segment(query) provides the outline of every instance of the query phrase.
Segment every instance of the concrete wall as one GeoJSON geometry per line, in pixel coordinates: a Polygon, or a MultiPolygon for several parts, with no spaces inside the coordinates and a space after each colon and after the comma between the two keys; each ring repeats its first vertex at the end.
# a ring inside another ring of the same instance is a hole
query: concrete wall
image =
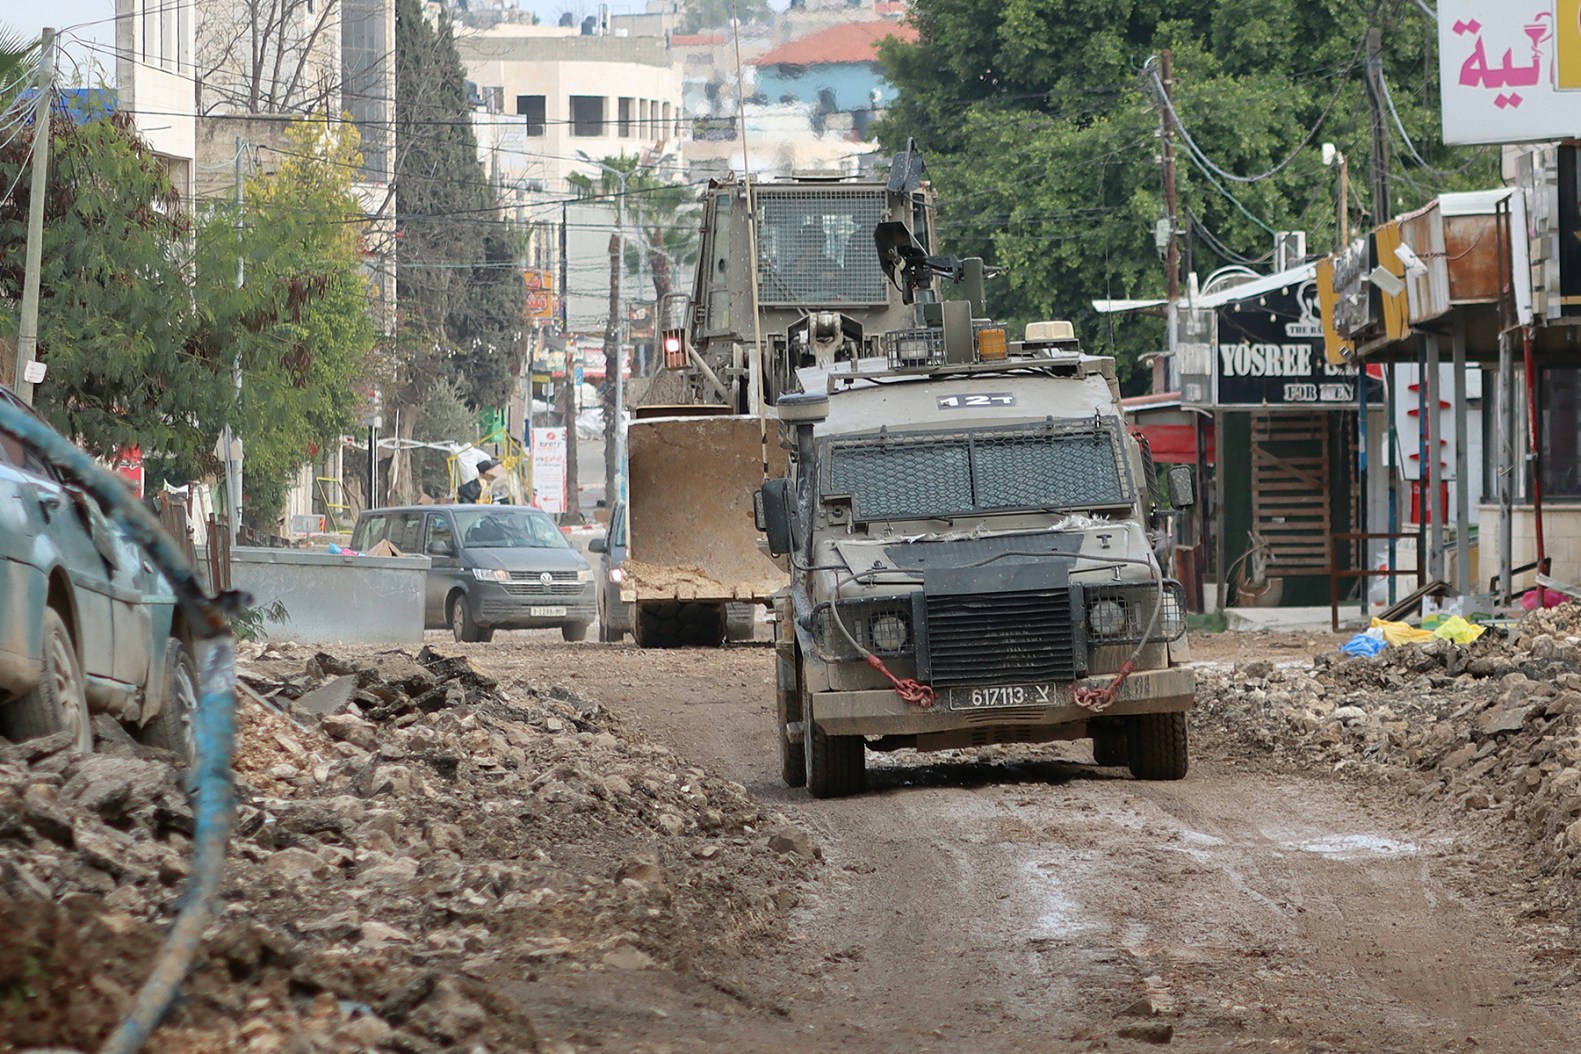
{"type": "MultiPolygon", "coordinates": [[[[1552,561],[1551,577],[1569,583],[1581,582],[1581,507],[1571,504],[1545,504],[1543,510],[1544,538],[1546,553],[1552,561]]],[[[1531,505],[1516,505],[1512,511],[1512,566],[1519,567],[1532,562],[1537,558],[1535,516],[1531,505]]],[[[1486,578],[1498,572],[1498,525],[1499,511],[1497,505],[1483,505],[1478,508],[1480,546],[1485,555],[1479,562],[1482,581],[1473,588],[1486,590],[1486,578]]],[[[1516,590],[1536,586],[1534,574],[1528,573],[1513,578],[1516,590]]]]}
{"type": "Polygon", "coordinates": [[[314,644],[353,643],[418,644],[422,642],[424,587],[430,560],[426,557],[367,557],[298,550],[281,550],[238,547],[232,551],[232,588],[252,595],[256,606],[264,607],[280,600],[290,615],[284,624],[266,624],[265,633],[272,638],[314,644]]]}

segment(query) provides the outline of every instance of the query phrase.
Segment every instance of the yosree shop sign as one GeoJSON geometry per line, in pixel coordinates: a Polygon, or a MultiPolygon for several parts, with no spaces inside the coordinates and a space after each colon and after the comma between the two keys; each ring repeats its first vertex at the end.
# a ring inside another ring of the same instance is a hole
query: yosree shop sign
{"type": "Polygon", "coordinates": [[[1349,365],[1330,365],[1325,356],[1322,324],[1315,281],[1307,281],[1194,313],[1199,317],[1184,326],[1181,360],[1183,402],[1221,407],[1346,408],[1357,404],[1357,371],[1349,365]]]}

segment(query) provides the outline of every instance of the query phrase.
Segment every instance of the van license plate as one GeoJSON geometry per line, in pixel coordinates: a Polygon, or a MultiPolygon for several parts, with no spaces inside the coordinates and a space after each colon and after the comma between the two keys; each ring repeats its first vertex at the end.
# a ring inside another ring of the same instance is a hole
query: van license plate
{"type": "Polygon", "coordinates": [[[1055,705],[1062,702],[1058,686],[1053,684],[1025,684],[1021,685],[994,686],[950,689],[947,706],[956,710],[1048,705],[1055,705]]]}
{"type": "Polygon", "coordinates": [[[565,617],[567,614],[567,607],[534,606],[529,608],[529,617],[565,617]]]}

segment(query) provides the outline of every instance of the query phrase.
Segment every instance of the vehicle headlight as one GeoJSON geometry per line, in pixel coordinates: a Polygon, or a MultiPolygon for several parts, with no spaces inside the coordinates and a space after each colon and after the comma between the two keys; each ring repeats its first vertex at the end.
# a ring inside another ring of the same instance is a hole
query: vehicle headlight
{"type": "Polygon", "coordinates": [[[1100,637],[1117,636],[1124,631],[1127,619],[1127,612],[1123,603],[1112,599],[1101,599],[1091,607],[1088,617],[1089,624],[1094,634],[1100,637]]]}
{"type": "Polygon", "coordinates": [[[906,623],[899,615],[891,614],[877,616],[872,622],[870,628],[870,636],[874,649],[881,652],[898,652],[907,644],[908,634],[906,623]]]}
{"type": "Polygon", "coordinates": [[[1166,588],[1163,604],[1159,613],[1159,634],[1169,640],[1174,641],[1183,635],[1187,628],[1185,607],[1182,594],[1178,591],[1178,587],[1166,588]]]}
{"type": "Polygon", "coordinates": [[[611,569],[608,574],[609,581],[617,584],[623,581],[623,572],[621,568],[617,567],[611,569]]]}
{"type": "Polygon", "coordinates": [[[510,582],[510,575],[508,571],[501,569],[472,568],[471,572],[475,579],[482,581],[510,582]]]}
{"type": "Polygon", "coordinates": [[[594,575],[591,568],[583,568],[578,570],[577,575],[577,582],[584,583],[593,581],[594,575]]]}

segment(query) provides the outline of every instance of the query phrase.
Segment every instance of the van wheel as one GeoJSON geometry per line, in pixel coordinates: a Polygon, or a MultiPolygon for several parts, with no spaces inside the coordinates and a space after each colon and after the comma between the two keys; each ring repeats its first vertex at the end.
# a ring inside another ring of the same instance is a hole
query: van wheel
{"type": "Polygon", "coordinates": [[[725,637],[727,641],[734,642],[752,641],[755,635],[756,613],[756,605],[745,603],[728,603],[726,607],[726,628],[725,637]]]}
{"type": "Polygon", "coordinates": [[[164,675],[167,695],[163,709],[139,730],[137,738],[143,743],[175,752],[189,766],[195,758],[193,723],[199,693],[195,663],[184,644],[175,638],[167,643],[164,665],[164,675]]]}
{"type": "Polygon", "coordinates": [[[817,726],[810,699],[802,693],[804,738],[803,743],[807,789],[814,798],[833,798],[850,796],[862,792],[865,784],[865,743],[862,737],[850,735],[828,735],[817,726]]]}
{"type": "Polygon", "coordinates": [[[458,642],[487,642],[491,640],[494,632],[492,627],[482,627],[474,620],[464,594],[458,593],[450,598],[447,620],[452,630],[454,639],[458,642]]]}
{"type": "Polygon", "coordinates": [[[560,624],[563,639],[567,642],[578,642],[585,641],[588,632],[589,624],[584,622],[560,624]]]}
{"type": "Polygon", "coordinates": [[[57,734],[63,731],[71,733],[75,750],[81,753],[91,753],[93,744],[91,720],[86,700],[83,676],[70,633],[60,614],[52,608],[45,608],[43,615],[43,668],[40,683],[35,689],[0,708],[0,727],[8,739],[19,741],[57,734]]]}
{"type": "Polygon", "coordinates": [[[1170,712],[1138,715],[1127,718],[1130,734],[1130,753],[1129,768],[1135,778],[1145,780],[1179,780],[1186,776],[1188,769],[1188,749],[1187,716],[1186,712],[1170,712]]]}

